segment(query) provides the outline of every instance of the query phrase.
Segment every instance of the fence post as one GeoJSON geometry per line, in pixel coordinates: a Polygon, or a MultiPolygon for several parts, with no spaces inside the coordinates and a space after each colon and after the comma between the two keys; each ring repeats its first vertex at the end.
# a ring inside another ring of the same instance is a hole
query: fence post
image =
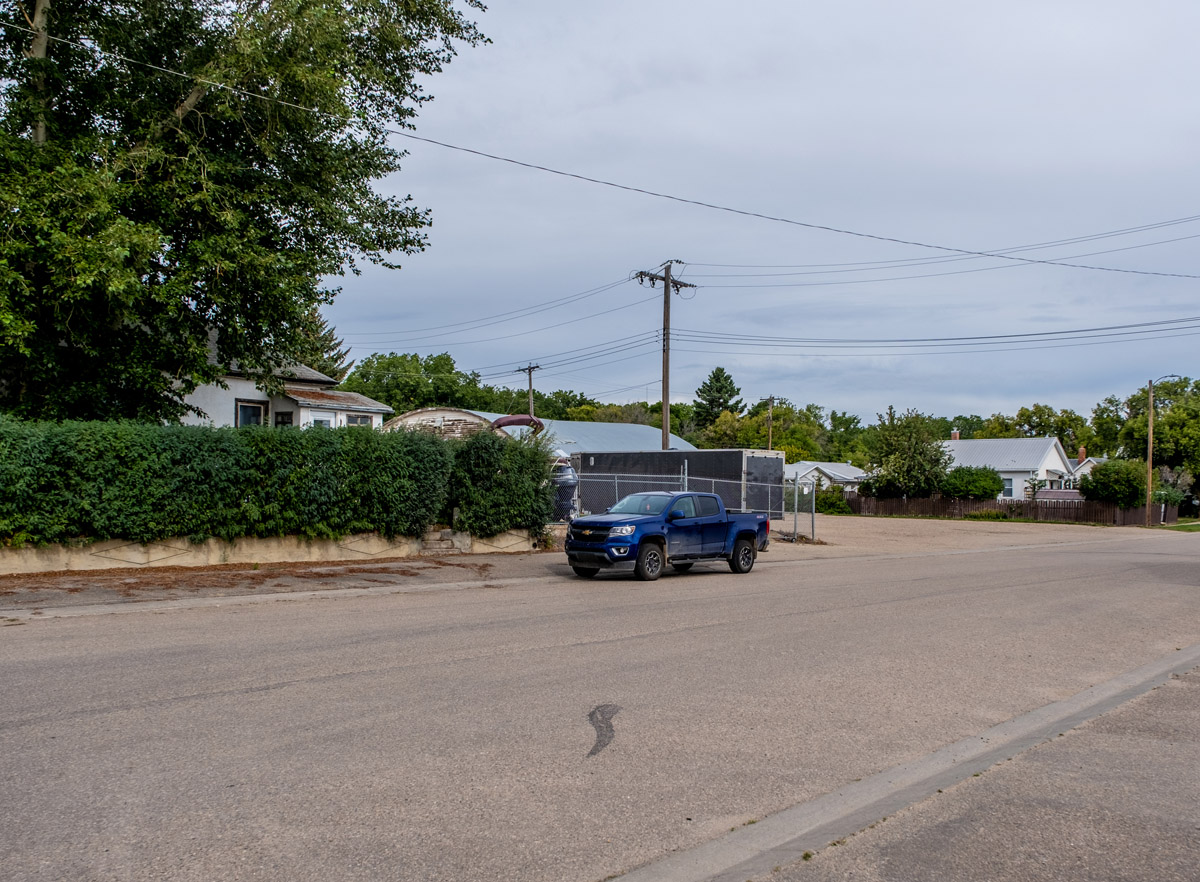
{"type": "Polygon", "coordinates": [[[793,512],[794,516],[793,531],[793,543],[798,543],[798,508],[799,486],[799,477],[797,476],[794,482],[793,489],[793,512]]]}
{"type": "Polygon", "coordinates": [[[811,509],[812,519],[810,533],[810,539],[815,543],[815,514],[817,490],[816,482],[814,481],[811,488],[812,504],[811,509]]]}

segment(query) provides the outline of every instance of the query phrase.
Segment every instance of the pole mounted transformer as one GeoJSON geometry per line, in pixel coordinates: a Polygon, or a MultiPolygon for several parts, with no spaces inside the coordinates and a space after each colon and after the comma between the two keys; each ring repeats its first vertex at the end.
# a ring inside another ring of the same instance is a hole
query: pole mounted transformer
{"type": "Polygon", "coordinates": [[[649,281],[652,287],[657,282],[663,282],[663,311],[662,334],[663,357],[662,366],[662,435],[661,446],[664,451],[670,449],[670,412],[669,408],[670,394],[669,386],[670,340],[670,295],[684,288],[694,288],[698,286],[672,279],[671,270],[674,263],[684,265],[682,261],[668,260],[660,267],[661,273],[642,271],[637,272],[634,277],[643,283],[649,281]]]}

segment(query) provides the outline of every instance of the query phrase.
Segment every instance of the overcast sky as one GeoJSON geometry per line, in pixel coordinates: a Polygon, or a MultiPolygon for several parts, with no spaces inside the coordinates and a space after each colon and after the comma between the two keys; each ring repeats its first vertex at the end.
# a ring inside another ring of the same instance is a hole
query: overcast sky
{"type": "Polygon", "coordinates": [[[340,281],[344,290],[325,314],[359,359],[373,352],[451,353],[460,369],[479,371],[496,384],[524,388],[520,366],[542,363],[533,380],[540,390],[571,389],[611,402],[660,397],[662,297],[628,278],[673,258],[677,277],[700,286],[672,299],[672,401],[689,401],[715,365],[726,367],[749,402],[770,395],[860,414],[867,423],[890,405],[940,415],[1010,413],[1037,402],[1090,414],[1095,402],[1169,373],[1196,376],[1198,321],[1153,327],[1154,334],[991,345],[979,341],[916,349],[840,341],[1040,334],[1200,317],[1196,280],[1152,273],[1200,276],[1200,183],[1196,171],[1200,130],[1200,6],[1180,0],[1064,0],[994,3],[857,0],[834,3],[613,0],[596,5],[552,0],[498,0],[477,20],[493,44],[467,50],[427,85],[436,98],[415,121],[420,136],[597,179],[796,222],[784,223],[624,191],[413,141],[403,171],[382,186],[433,210],[430,247],[395,271],[373,270],[340,281]],[[994,252],[1193,218],[1189,222],[1019,252],[1021,257],[1140,272],[1115,272],[975,257],[952,251],[994,252]],[[764,336],[807,345],[764,346],[764,336]]]}

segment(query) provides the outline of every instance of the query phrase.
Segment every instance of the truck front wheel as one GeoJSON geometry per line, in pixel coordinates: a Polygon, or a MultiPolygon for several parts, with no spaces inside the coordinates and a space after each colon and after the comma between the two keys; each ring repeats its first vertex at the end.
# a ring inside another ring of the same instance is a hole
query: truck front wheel
{"type": "Polygon", "coordinates": [[[652,581],[658,579],[662,572],[664,564],[664,556],[662,547],[653,542],[646,542],[641,545],[636,559],[635,574],[638,579],[644,581],[652,581]]]}
{"type": "Polygon", "coordinates": [[[738,539],[735,544],[733,552],[729,560],[729,567],[734,574],[745,574],[750,572],[755,562],[755,549],[753,543],[747,539],[738,539]]]}

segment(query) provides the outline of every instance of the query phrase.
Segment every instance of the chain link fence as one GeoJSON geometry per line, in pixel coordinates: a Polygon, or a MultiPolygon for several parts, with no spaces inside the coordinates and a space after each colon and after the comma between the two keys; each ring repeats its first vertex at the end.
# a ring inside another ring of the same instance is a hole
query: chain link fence
{"type": "Polygon", "coordinates": [[[815,537],[815,485],[811,482],[784,481],[772,484],[679,475],[653,475],[588,473],[579,475],[570,517],[602,513],[624,497],[635,493],[656,491],[712,493],[720,497],[728,511],[764,513],[778,524],[779,529],[794,536],[799,532],[806,532],[811,540],[815,537]]]}

